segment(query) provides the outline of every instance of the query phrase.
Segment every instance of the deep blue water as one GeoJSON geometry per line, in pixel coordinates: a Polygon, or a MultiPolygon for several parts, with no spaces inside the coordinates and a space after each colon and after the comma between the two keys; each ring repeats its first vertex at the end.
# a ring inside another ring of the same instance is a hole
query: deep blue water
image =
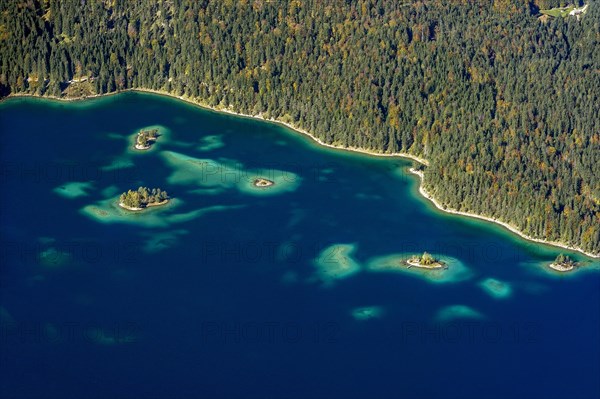
{"type": "Polygon", "coordinates": [[[277,125],[207,111],[172,99],[140,93],[130,93],[70,104],[31,99],[12,99],[0,105],[1,202],[0,213],[1,264],[0,275],[0,397],[174,397],[507,398],[600,398],[600,276],[597,262],[563,250],[529,243],[491,224],[443,214],[417,195],[417,179],[405,171],[411,162],[392,158],[379,158],[320,148],[308,139],[277,125]],[[372,257],[426,251],[458,259],[471,273],[464,280],[438,283],[403,272],[369,272],[372,257]],[[121,216],[110,221],[84,211],[139,185],[164,188],[176,199],[166,209],[152,209],[141,215],[123,215],[115,208],[105,208],[121,216]],[[323,279],[316,258],[336,263],[334,244],[352,244],[359,271],[342,279],[323,279]],[[235,185],[255,169],[287,172],[271,191],[248,192],[235,185]],[[559,277],[543,267],[561,251],[586,262],[584,270],[559,277]],[[157,124],[164,134],[149,153],[131,152],[132,133],[157,124]],[[209,159],[232,169],[180,169],[168,161],[173,155],[209,159]],[[485,278],[495,278],[512,290],[508,297],[494,298],[478,285],[485,278]],[[443,320],[435,315],[451,304],[466,307],[473,313],[443,320]],[[365,321],[352,316],[353,309],[373,306],[380,312],[365,321]],[[79,196],[64,195],[65,187],[72,182],[89,183],[79,196]],[[217,205],[223,208],[191,217],[189,212],[217,205]]]}

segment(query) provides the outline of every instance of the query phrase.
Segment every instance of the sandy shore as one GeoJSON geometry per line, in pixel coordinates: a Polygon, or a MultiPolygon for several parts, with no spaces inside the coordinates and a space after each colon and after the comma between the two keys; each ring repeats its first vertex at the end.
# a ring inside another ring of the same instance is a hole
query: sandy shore
{"type": "MultiPolygon", "coordinates": [[[[15,97],[30,97],[59,100],[60,101],[79,101],[87,99],[120,94],[121,93],[132,91],[152,93],[178,99],[196,106],[214,111],[227,113],[242,117],[245,117],[267,121],[285,126],[308,137],[320,145],[329,148],[354,152],[377,156],[390,157],[397,157],[408,158],[428,166],[430,161],[412,154],[399,152],[393,153],[384,153],[352,147],[344,147],[326,143],[305,130],[294,126],[288,123],[277,120],[273,118],[265,118],[262,114],[254,115],[239,113],[226,108],[216,108],[189,98],[182,96],[176,96],[170,93],[159,90],[135,88],[104,94],[98,94],[81,98],[64,98],[52,96],[39,96],[31,94],[12,93],[6,98],[15,97]]],[[[492,218],[481,215],[454,210],[442,207],[437,200],[430,195],[423,187],[423,172],[412,169],[411,167],[410,172],[419,176],[421,183],[419,189],[419,193],[434,204],[440,210],[449,213],[479,219],[498,224],[504,227],[524,239],[534,242],[567,249],[579,252],[589,257],[596,258],[600,258],[600,254],[589,253],[579,247],[571,246],[563,243],[530,237],[508,223],[492,218]]]]}
{"type": "Polygon", "coordinates": [[[145,206],[147,207],[142,208],[130,207],[121,202],[120,201],[118,205],[123,208],[130,211],[141,211],[148,208],[153,207],[164,205],[168,203],[170,199],[166,199],[158,203],[150,203],[145,206]]]}
{"type": "Polygon", "coordinates": [[[140,211],[144,209],[145,208],[131,207],[126,205],[122,202],[119,202],[118,205],[122,208],[131,211],[140,211]]]}
{"type": "Polygon", "coordinates": [[[135,149],[140,150],[147,150],[151,148],[151,146],[141,146],[138,144],[137,143],[134,147],[135,149]]]}
{"type": "Polygon", "coordinates": [[[157,203],[150,203],[146,205],[146,208],[152,207],[165,205],[166,204],[171,200],[168,199],[166,199],[162,201],[157,203]]]}
{"type": "Polygon", "coordinates": [[[534,238],[523,233],[513,226],[507,223],[494,218],[489,217],[472,213],[464,212],[442,207],[440,203],[425,190],[423,186],[423,179],[424,177],[423,172],[410,168],[409,171],[415,175],[419,176],[421,183],[419,187],[419,193],[435,205],[441,211],[453,214],[479,219],[498,224],[500,225],[524,239],[534,242],[544,244],[576,251],[593,258],[600,258],[600,254],[595,254],[589,253],[578,247],[572,246],[559,242],[542,239],[534,238]]]}
{"type": "Polygon", "coordinates": [[[418,262],[413,261],[411,260],[407,260],[406,263],[410,267],[414,267],[431,270],[442,269],[444,268],[444,265],[437,262],[431,265],[424,265],[418,262]]]}
{"type": "Polygon", "coordinates": [[[551,269],[561,272],[566,272],[571,271],[575,268],[574,267],[573,265],[565,266],[553,262],[548,265],[551,269]]]}

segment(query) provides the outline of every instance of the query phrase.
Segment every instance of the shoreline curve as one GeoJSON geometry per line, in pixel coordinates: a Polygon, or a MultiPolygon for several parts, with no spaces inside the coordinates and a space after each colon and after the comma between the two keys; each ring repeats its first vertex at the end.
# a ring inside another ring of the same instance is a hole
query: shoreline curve
{"type": "Polygon", "coordinates": [[[478,219],[497,224],[503,227],[523,239],[537,243],[566,249],[575,251],[592,258],[600,258],[600,254],[589,253],[578,247],[574,246],[570,246],[566,244],[554,241],[550,241],[543,239],[535,238],[527,235],[508,223],[494,218],[478,214],[460,211],[446,207],[443,207],[424,187],[423,182],[424,176],[423,172],[410,167],[409,172],[419,177],[420,182],[419,187],[419,192],[421,196],[428,200],[439,210],[446,213],[478,219]]]}
{"type": "MultiPolygon", "coordinates": [[[[23,97],[70,102],[75,102],[111,96],[129,92],[149,93],[183,101],[191,105],[215,112],[225,113],[236,116],[269,122],[284,126],[296,132],[308,137],[313,141],[321,146],[332,149],[353,152],[380,157],[398,157],[410,159],[429,167],[428,160],[412,154],[399,152],[393,153],[385,153],[354,147],[343,147],[332,144],[326,143],[306,130],[296,127],[289,123],[272,118],[267,118],[260,114],[254,115],[241,113],[225,108],[216,108],[184,96],[178,96],[165,91],[141,88],[131,88],[114,92],[81,97],[67,98],[52,96],[42,96],[26,93],[11,93],[0,101],[0,103],[6,99],[23,97]]],[[[527,235],[508,223],[486,216],[442,207],[440,203],[429,193],[424,188],[423,183],[424,177],[423,172],[410,168],[409,171],[419,177],[419,193],[439,210],[446,213],[478,219],[497,224],[503,227],[523,239],[540,244],[576,251],[588,257],[600,259],[600,254],[589,253],[578,247],[558,242],[535,238],[527,235]]]]}

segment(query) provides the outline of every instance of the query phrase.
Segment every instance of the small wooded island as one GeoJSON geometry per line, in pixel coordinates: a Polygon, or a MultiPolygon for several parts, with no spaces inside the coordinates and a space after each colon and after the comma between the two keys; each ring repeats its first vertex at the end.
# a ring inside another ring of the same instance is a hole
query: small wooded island
{"type": "Polygon", "coordinates": [[[138,133],[136,138],[135,149],[140,150],[145,150],[150,149],[153,144],[155,143],[159,136],[158,133],[158,129],[150,129],[148,130],[141,130],[138,133]]]}
{"type": "Polygon", "coordinates": [[[271,186],[275,184],[273,181],[263,178],[258,178],[254,180],[253,185],[256,187],[267,187],[271,186]]]}
{"type": "Polygon", "coordinates": [[[549,264],[549,267],[557,271],[561,272],[565,272],[572,271],[577,265],[578,267],[578,262],[573,261],[568,255],[566,256],[561,253],[556,258],[553,262],[549,264]]]}
{"type": "Polygon", "coordinates": [[[166,191],[164,191],[159,188],[148,189],[147,187],[139,187],[136,191],[132,190],[122,193],[119,199],[119,206],[130,211],[140,211],[148,207],[165,205],[170,199],[166,191]]]}
{"type": "Polygon", "coordinates": [[[435,258],[425,251],[421,256],[417,255],[412,256],[407,260],[405,262],[409,268],[413,266],[428,269],[436,269],[447,268],[446,264],[440,260],[435,258]]]}

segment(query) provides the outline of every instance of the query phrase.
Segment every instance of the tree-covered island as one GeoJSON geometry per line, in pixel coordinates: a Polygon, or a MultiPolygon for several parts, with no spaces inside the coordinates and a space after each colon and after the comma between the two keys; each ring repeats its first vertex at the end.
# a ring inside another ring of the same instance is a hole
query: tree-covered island
{"type": "Polygon", "coordinates": [[[158,129],[152,129],[148,130],[141,130],[138,133],[136,138],[135,149],[140,150],[146,150],[150,148],[156,141],[159,136],[158,133],[158,129]]]}
{"type": "Polygon", "coordinates": [[[425,251],[421,256],[417,255],[411,256],[406,262],[408,268],[413,267],[411,266],[429,269],[434,269],[447,268],[446,264],[442,261],[433,257],[432,255],[425,251]]]}
{"type": "Polygon", "coordinates": [[[564,272],[571,271],[578,266],[578,262],[571,259],[568,255],[563,255],[562,253],[557,256],[553,262],[549,264],[549,267],[557,271],[564,272]]]}
{"type": "Polygon", "coordinates": [[[121,194],[119,198],[119,206],[128,210],[135,211],[139,211],[148,207],[164,205],[169,201],[169,197],[166,191],[164,191],[159,188],[150,189],[146,187],[140,187],[136,190],[129,190],[121,194]]]}

